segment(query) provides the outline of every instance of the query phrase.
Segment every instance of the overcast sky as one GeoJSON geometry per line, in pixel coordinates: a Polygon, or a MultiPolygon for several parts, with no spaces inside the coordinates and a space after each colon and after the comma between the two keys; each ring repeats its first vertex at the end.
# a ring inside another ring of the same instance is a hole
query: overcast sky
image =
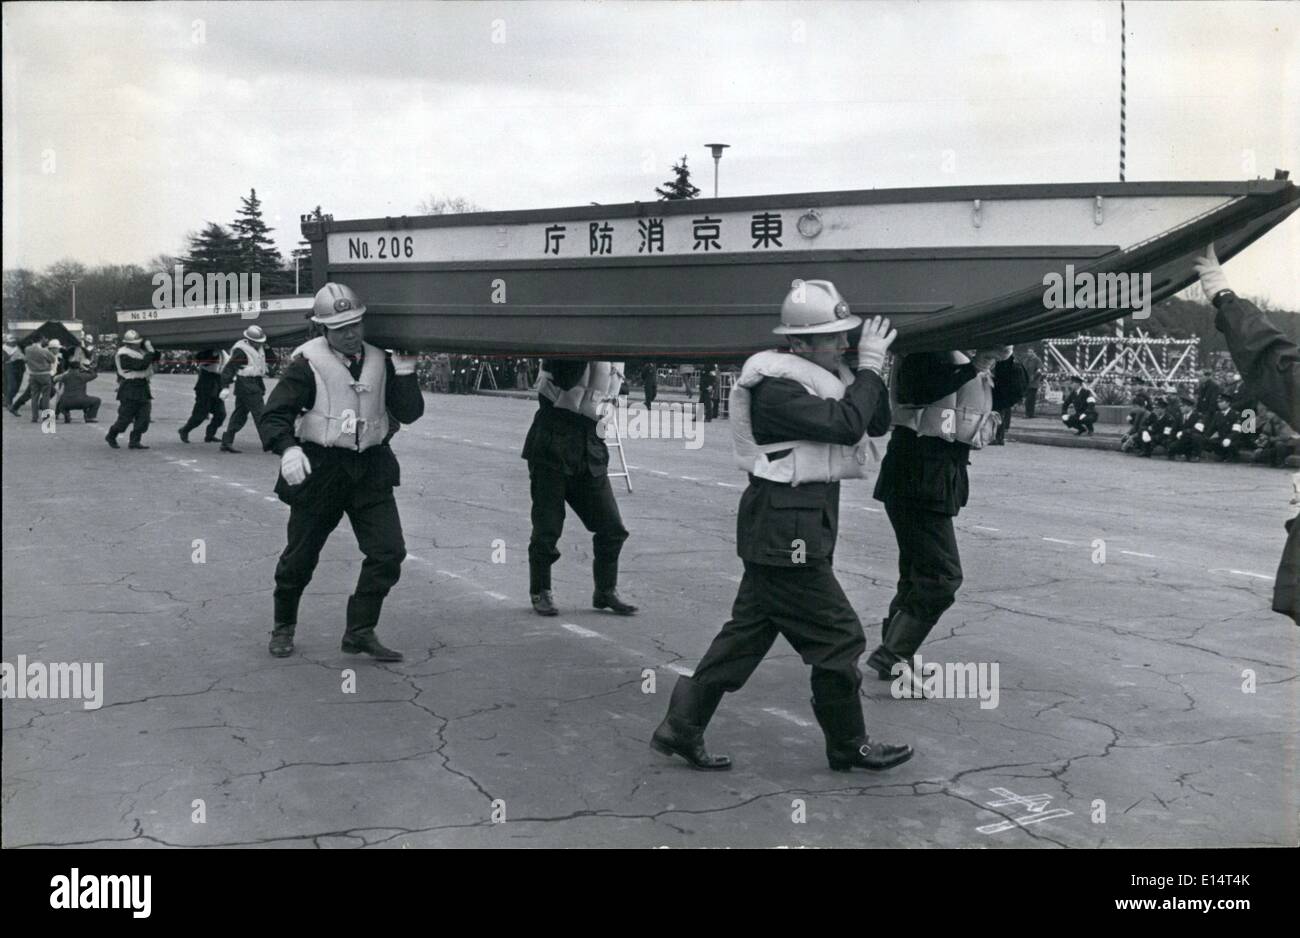
{"type": "MultiPolygon", "coordinates": [[[[721,167],[721,195],[903,186],[1115,180],[1118,172],[1119,3],[1097,0],[1055,3],[993,2],[420,3],[408,2],[125,3],[6,3],[3,8],[4,267],[40,267],[67,256],[88,263],[138,263],[183,249],[185,234],[209,220],[229,223],[248,188],[256,186],[282,252],[298,241],[298,216],[318,204],[338,218],[409,214],[430,194],[463,196],[488,209],[513,209],[651,199],[676,158],[688,153],[698,186],[712,194],[712,168],[705,142],[731,143],[721,167]]],[[[1285,167],[1300,179],[1300,3],[1132,3],[1128,3],[1128,180],[1246,179],[1285,167]]],[[[1235,287],[1300,310],[1300,217],[1294,216],[1226,267],[1235,287]]]]}

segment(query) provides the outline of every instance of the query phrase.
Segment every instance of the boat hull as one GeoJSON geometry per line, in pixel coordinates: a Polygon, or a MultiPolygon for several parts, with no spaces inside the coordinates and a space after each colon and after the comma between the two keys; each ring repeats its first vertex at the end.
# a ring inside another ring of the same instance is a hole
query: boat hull
{"type": "MultiPolygon", "coordinates": [[[[857,315],[888,315],[899,329],[898,351],[919,351],[1027,341],[1069,334],[1123,317],[1144,318],[1152,304],[1195,282],[1194,259],[1211,240],[1225,262],[1300,207],[1300,189],[1283,179],[1246,182],[1114,183],[851,191],[494,213],[356,220],[304,219],[302,232],[311,244],[315,289],[329,280],[347,283],[367,302],[367,338],[389,348],[494,355],[539,355],[667,360],[738,359],[773,345],[780,302],[796,279],[831,279],[857,315]],[[1048,290],[1049,282],[1135,274],[1143,302],[1063,303],[1048,290]]],[[[235,341],[234,323],[192,320],[135,325],[160,347],[191,347],[219,336],[235,341]]],[[[281,342],[306,335],[297,311],[262,311],[264,329],[281,342]]]]}

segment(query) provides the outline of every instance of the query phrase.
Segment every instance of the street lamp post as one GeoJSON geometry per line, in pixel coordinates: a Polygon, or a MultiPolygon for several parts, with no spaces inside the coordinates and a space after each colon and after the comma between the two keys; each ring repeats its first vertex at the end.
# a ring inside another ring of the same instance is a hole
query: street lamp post
{"type": "Polygon", "coordinates": [[[74,322],[77,318],[76,309],[76,285],[78,280],[74,278],[71,282],[72,293],[71,296],[72,309],[71,307],[71,317],[74,322]]]}
{"type": "Polygon", "coordinates": [[[715,178],[714,197],[718,198],[718,179],[719,165],[723,150],[731,145],[720,143],[704,144],[711,149],[713,158],[715,163],[715,178]]]}

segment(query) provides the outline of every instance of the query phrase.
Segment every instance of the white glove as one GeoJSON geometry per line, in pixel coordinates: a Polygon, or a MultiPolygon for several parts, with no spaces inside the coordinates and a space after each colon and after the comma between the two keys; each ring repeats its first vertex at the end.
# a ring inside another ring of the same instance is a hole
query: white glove
{"type": "Polygon", "coordinates": [[[889,319],[876,316],[871,321],[864,324],[858,345],[858,370],[871,370],[879,374],[883,371],[885,357],[890,347],[897,337],[897,330],[892,328],[889,319]]]}
{"type": "Polygon", "coordinates": [[[1193,427],[1199,432],[1204,432],[1205,426],[1203,422],[1197,422],[1193,427]]]}
{"type": "Polygon", "coordinates": [[[1007,360],[1012,356],[1013,346],[1008,345],[999,347],[979,350],[975,353],[974,363],[978,371],[990,371],[995,363],[1007,360]]]}
{"type": "Polygon", "coordinates": [[[281,473],[288,484],[292,486],[301,484],[311,472],[311,466],[302,449],[296,445],[285,450],[281,457],[281,473]]]}
{"type": "Polygon", "coordinates": [[[416,359],[410,356],[402,356],[390,351],[389,354],[394,367],[395,375],[400,376],[411,375],[415,373],[416,359]]]}
{"type": "Polygon", "coordinates": [[[148,353],[153,354],[155,350],[150,340],[146,339],[142,343],[143,350],[148,353]]]}
{"type": "Polygon", "coordinates": [[[1231,439],[1224,439],[1222,442],[1222,446],[1226,448],[1226,447],[1230,447],[1231,443],[1231,439]]]}
{"type": "Polygon", "coordinates": [[[1144,430],[1142,433],[1142,439],[1144,443],[1151,443],[1152,439],[1148,431],[1144,430]]]}
{"type": "Polygon", "coordinates": [[[1203,254],[1196,258],[1195,269],[1200,279],[1200,283],[1208,299],[1212,300],[1220,292],[1230,288],[1216,255],[1213,243],[1211,243],[1203,254]]]}
{"type": "Polygon", "coordinates": [[[1068,414],[1062,413],[1061,418],[1062,422],[1068,422],[1069,416],[1068,414]]]}
{"type": "Polygon", "coordinates": [[[228,401],[233,399],[234,395],[233,386],[228,386],[220,392],[219,397],[223,400],[228,401]]]}

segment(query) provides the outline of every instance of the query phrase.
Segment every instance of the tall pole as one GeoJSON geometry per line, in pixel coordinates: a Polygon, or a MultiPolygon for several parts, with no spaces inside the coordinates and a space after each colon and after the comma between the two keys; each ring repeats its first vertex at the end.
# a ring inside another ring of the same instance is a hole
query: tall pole
{"type": "Polygon", "coordinates": [[[72,293],[71,300],[72,302],[71,317],[74,322],[77,318],[76,311],[76,286],[77,280],[71,280],[72,293]]]}
{"type": "Polygon", "coordinates": [[[723,150],[731,145],[720,143],[705,144],[711,149],[715,165],[715,176],[714,197],[718,198],[718,185],[719,165],[723,150]]]}
{"type": "Polygon", "coordinates": [[[1126,3],[1121,0],[1121,87],[1120,110],[1120,141],[1119,164],[1119,179],[1121,183],[1125,181],[1126,120],[1126,3]]]}

